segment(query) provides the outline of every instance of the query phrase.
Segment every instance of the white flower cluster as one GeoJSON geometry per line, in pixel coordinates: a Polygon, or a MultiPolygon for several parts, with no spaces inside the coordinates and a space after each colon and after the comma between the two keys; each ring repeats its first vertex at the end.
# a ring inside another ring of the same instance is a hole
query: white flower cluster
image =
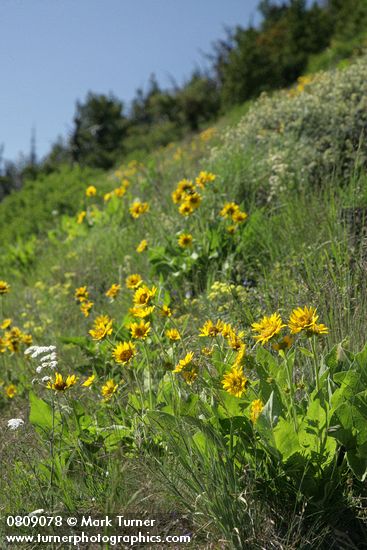
{"type": "MultiPolygon", "coordinates": [[[[25,355],[30,355],[31,358],[39,358],[39,364],[36,369],[37,374],[39,374],[44,370],[42,369],[48,368],[53,370],[57,368],[58,362],[56,350],[56,346],[51,345],[49,346],[32,346],[25,351],[25,355]]],[[[50,380],[50,376],[44,376],[41,380],[42,383],[45,383],[50,380]]],[[[33,379],[32,383],[38,382],[38,379],[33,379]]]]}
{"type": "Polygon", "coordinates": [[[20,426],[24,425],[24,421],[22,419],[18,418],[9,419],[7,424],[9,429],[13,430],[17,430],[20,426]]]}

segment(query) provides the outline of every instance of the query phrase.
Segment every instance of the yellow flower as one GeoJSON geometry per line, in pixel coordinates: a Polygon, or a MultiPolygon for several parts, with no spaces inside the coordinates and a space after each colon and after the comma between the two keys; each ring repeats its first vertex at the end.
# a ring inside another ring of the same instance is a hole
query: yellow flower
{"type": "Polygon", "coordinates": [[[182,374],[183,377],[187,384],[192,385],[193,381],[194,382],[198,375],[197,370],[195,367],[187,371],[183,371],[182,374]]]}
{"type": "Polygon", "coordinates": [[[110,288],[106,291],[105,295],[113,300],[114,299],[116,298],[120,291],[121,287],[121,285],[116,283],[113,283],[110,288]]]}
{"type": "Polygon", "coordinates": [[[201,329],[198,329],[201,331],[199,335],[201,337],[214,337],[221,333],[222,329],[224,325],[222,321],[218,320],[214,326],[213,322],[211,320],[207,320],[201,329]]]}
{"type": "Polygon", "coordinates": [[[131,323],[129,328],[130,328],[132,337],[138,339],[145,339],[150,331],[151,330],[150,323],[149,321],[145,323],[143,319],[140,323],[131,323]]]}
{"type": "Polygon", "coordinates": [[[260,322],[252,324],[252,328],[254,332],[260,333],[254,337],[257,341],[264,344],[268,341],[274,336],[279,333],[284,326],[286,326],[282,321],[281,317],[278,313],[274,313],[270,316],[264,316],[260,322]]]}
{"type": "Polygon", "coordinates": [[[188,216],[192,214],[194,210],[192,206],[186,201],[179,207],[179,213],[184,216],[188,216]]]}
{"type": "Polygon", "coordinates": [[[180,247],[184,248],[192,246],[193,238],[191,234],[184,234],[186,233],[182,234],[178,237],[178,243],[180,247]]]}
{"type": "Polygon", "coordinates": [[[86,302],[82,302],[80,306],[80,310],[86,318],[87,317],[88,317],[90,313],[90,311],[94,304],[94,302],[90,301],[84,301],[86,302]]]}
{"type": "Polygon", "coordinates": [[[290,316],[288,324],[292,334],[296,334],[304,330],[307,336],[328,334],[328,328],[323,324],[317,324],[318,316],[316,312],[316,308],[310,307],[305,306],[304,308],[299,307],[293,310],[290,316]]]}
{"type": "Polygon", "coordinates": [[[132,342],[119,342],[114,349],[112,354],[114,358],[117,363],[126,364],[137,354],[135,346],[132,342]]]}
{"type": "Polygon", "coordinates": [[[177,183],[177,191],[182,193],[185,194],[194,193],[195,191],[195,187],[192,181],[193,180],[184,179],[177,183]]]}
{"type": "Polygon", "coordinates": [[[141,215],[149,210],[149,206],[147,202],[144,203],[140,201],[135,201],[130,207],[130,212],[131,216],[135,219],[139,218],[141,215]]]}
{"type": "Polygon", "coordinates": [[[173,371],[175,373],[179,373],[185,368],[189,365],[190,365],[193,359],[194,355],[194,353],[192,352],[188,352],[185,357],[178,362],[180,363],[178,363],[173,371]]]}
{"type": "Polygon", "coordinates": [[[243,362],[246,352],[246,346],[247,345],[243,344],[242,345],[238,350],[233,366],[234,367],[239,368],[241,365],[242,367],[243,362]]]}
{"type": "Polygon", "coordinates": [[[206,183],[211,183],[216,180],[216,176],[212,173],[204,171],[201,171],[195,181],[197,186],[201,187],[199,188],[205,188],[206,183]]]}
{"type": "Polygon", "coordinates": [[[104,202],[108,202],[112,197],[112,193],[111,192],[107,192],[109,193],[104,194],[104,202]]]}
{"type": "Polygon", "coordinates": [[[62,374],[56,372],[55,374],[55,378],[54,382],[50,381],[48,383],[46,388],[51,389],[55,391],[64,391],[77,383],[77,377],[74,375],[68,375],[66,379],[64,381],[62,374]]]}
{"type": "Polygon", "coordinates": [[[308,308],[306,305],[304,308],[299,307],[293,310],[290,316],[288,324],[292,334],[296,334],[304,330],[308,330],[311,326],[316,324],[318,317],[316,313],[316,309],[312,307],[308,308]]]}
{"type": "Polygon", "coordinates": [[[202,354],[203,354],[209,357],[212,356],[214,350],[212,349],[214,348],[205,347],[201,349],[202,354]]]}
{"type": "Polygon", "coordinates": [[[155,306],[144,307],[138,306],[136,307],[130,308],[129,311],[134,317],[140,318],[144,318],[152,314],[155,308],[155,306]]]}
{"type": "Polygon", "coordinates": [[[7,348],[6,343],[4,339],[0,337],[0,353],[5,353],[7,348]]]}
{"type": "Polygon", "coordinates": [[[88,197],[92,197],[96,195],[97,191],[96,187],[92,185],[86,189],[86,196],[88,197]]]}
{"type": "Polygon", "coordinates": [[[181,337],[179,331],[175,328],[170,329],[166,330],[166,336],[172,341],[177,341],[181,339],[181,337]]]}
{"type": "MultiPolygon", "coordinates": [[[[238,336],[234,330],[231,330],[227,337],[229,345],[233,350],[238,350],[242,348],[245,344],[243,342],[244,332],[239,332],[238,336]]],[[[222,333],[223,335],[223,330],[222,333]]]]}
{"type": "Polygon", "coordinates": [[[77,218],[77,222],[78,224],[82,224],[86,216],[86,211],[82,211],[78,214],[77,218]]]}
{"type": "Polygon", "coordinates": [[[2,280],[0,280],[0,295],[3,295],[10,292],[10,285],[6,282],[2,280]]]}
{"type": "Polygon", "coordinates": [[[244,212],[240,210],[236,210],[236,211],[232,213],[231,217],[233,222],[237,223],[241,223],[245,221],[247,218],[248,217],[247,213],[244,212]]]}
{"type": "Polygon", "coordinates": [[[24,344],[28,347],[32,344],[33,340],[32,336],[33,335],[29,334],[22,333],[21,335],[21,339],[24,344]]]}
{"type": "Polygon", "coordinates": [[[235,225],[231,225],[227,227],[227,232],[230,234],[234,234],[236,230],[237,229],[235,225]]]}
{"type": "Polygon", "coordinates": [[[225,203],[225,204],[220,212],[220,216],[226,218],[230,216],[234,216],[232,215],[239,210],[239,206],[236,203],[232,202],[227,202],[229,203],[225,203]]]}
{"type": "Polygon", "coordinates": [[[87,286],[83,286],[75,289],[75,299],[81,302],[87,301],[89,294],[87,290],[87,286]]]}
{"type": "Polygon", "coordinates": [[[185,196],[185,200],[184,204],[188,204],[192,209],[194,209],[198,208],[201,202],[201,196],[197,193],[196,192],[185,196]]]}
{"type": "Polygon", "coordinates": [[[162,316],[169,317],[171,317],[172,313],[172,311],[168,306],[164,305],[163,305],[160,312],[162,316]]]}
{"type": "Polygon", "coordinates": [[[147,286],[143,286],[139,288],[138,288],[135,293],[133,299],[134,304],[137,306],[147,306],[152,298],[156,295],[157,288],[153,286],[151,290],[147,286]]]}
{"type": "Polygon", "coordinates": [[[122,185],[121,186],[115,189],[114,192],[115,196],[119,197],[120,198],[124,196],[126,192],[126,187],[122,185]]]}
{"type": "Polygon", "coordinates": [[[183,199],[185,195],[186,194],[182,191],[178,189],[174,190],[171,195],[173,203],[175,204],[179,204],[183,199]]]}
{"type": "Polygon", "coordinates": [[[10,331],[6,332],[5,333],[5,344],[8,349],[12,352],[15,353],[19,351],[20,349],[20,345],[22,341],[22,333],[18,327],[13,327],[10,331]]]}
{"type": "Polygon", "coordinates": [[[295,341],[289,335],[285,335],[281,341],[272,345],[272,348],[277,351],[289,349],[293,343],[295,341]]]}
{"type": "MultiPolygon", "coordinates": [[[[223,323],[221,331],[222,336],[226,338],[228,338],[234,333],[235,335],[235,332],[233,328],[230,323],[223,323]]],[[[211,287],[214,288],[214,285],[211,287]]]]}
{"type": "Polygon", "coordinates": [[[215,128],[211,127],[203,131],[199,134],[199,137],[202,142],[205,142],[213,138],[217,131],[215,128]]]}
{"type": "Polygon", "coordinates": [[[239,367],[233,366],[230,372],[225,375],[222,380],[222,384],[225,391],[237,397],[241,397],[245,390],[246,389],[247,379],[243,373],[243,370],[239,367]]]}
{"type": "Polygon", "coordinates": [[[139,244],[136,249],[137,252],[140,253],[144,252],[148,247],[148,243],[147,240],[143,239],[139,244]]]}
{"type": "Polygon", "coordinates": [[[108,401],[116,391],[118,387],[118,384],[114,384],[116,383],[111,379],[106,382],[106,384],[102,386],[102,391],[101,389],[102,397],[103,395],[105,401],[108,401]]]}
{"type": "Polygon", "coordinates": [[[106,315],[101,315],[96,318],[94,322],[94,328],[89,331],[89,335],[90,334],[94,340],[100,340],[111,334],[113,329],[112,326],[112,320],[106,315]]]}
{"type": "Polygon", "coordinates": [[[90,387],[95,379],[95,374],[93,374],[87,378],[82,385],[84,387],[90,387]]]}
{"type": "Polygon", "coordinates": [[[264,405],[260,398],[256,400],[252,401],[252,402],[250,406],[250,418],[253,423],[255,423],[260,415],[264,407],[264,405]]]}
{"type": "Polygon", "coordinates": [[[321,335],[328,334],[329,331],[327,327],[323,324],[314,324],[307,330],[307,334],[310,335],[321,335]]]}
{"type": "Polygon", "coordinates": [[[10,327],[11,323],[12,323],[12,319],[8,318],[6,319],[4,319],[2,323],[0,325],[0,329],[5,330],[10,327]]]}
{"type": "Polygon", "coordinates": [[[126,287],[129,289],[135,289],[139,287],[143,281],[141,276],[138,274],[132,274],[126,278],[126,287]]]}
{"type": "Polygon", "coordinates": [[[15,385],[14,384],[10,384],[5,388],[5,392],[7,396],[7,397],[11,399],[14,398],[17,392],[17,389],[15,385]]]}

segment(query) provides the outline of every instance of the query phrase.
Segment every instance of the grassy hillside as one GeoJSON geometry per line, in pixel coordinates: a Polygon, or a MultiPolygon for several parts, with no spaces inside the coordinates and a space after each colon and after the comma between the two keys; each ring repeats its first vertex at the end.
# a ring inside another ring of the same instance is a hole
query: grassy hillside
{"type": "Polygon", "coordinates": [[[192,548],[362,548],[367,542],[365,511],[367,462],[366,329],[367,318],[365,229],[366,195],[367,58],[363,56],[344,68],[301,78],[296,86],[244,106],[238,123],[239,111],[190,140],[167,147],[138,162],[132,162],[109,174],[67,168],[10,196],[0,206],[1,255],[0,286],[0,362],[1,452],[0,515],[42,508],[49,512],[168,514],[160,524],[176,533],[193,532],[192,548]],[[38,346],[56,346],[56,350],[23,353],[32,344],[38,346]],[[12,417],[25,421],[16,431],[7,426],[12,417]],[[188,516],[175,523],[172,513],[188,516]]]}

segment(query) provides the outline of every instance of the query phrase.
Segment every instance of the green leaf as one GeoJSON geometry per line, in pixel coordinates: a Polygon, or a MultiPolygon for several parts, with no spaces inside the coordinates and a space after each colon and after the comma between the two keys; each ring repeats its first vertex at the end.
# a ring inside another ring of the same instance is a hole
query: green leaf
{"type": "Polygon", "coordinates": [[[276,447],[281,455],[284,462],[288,460],[292,455],[302,451],[297,434],[292,423],[288,421],[283,418],[280,418],[278,423],[273,430],[276,447]]]}
{"type": "Polygon", "coordinates": [[[277,447],[277,443],[274,436],[274,430],[278,420],[273,411],[273,404],[274,394],[272,393],[269,399],[265,405],[256,423],[255,427],[261,438],[263,444],[268,450],[272,454],[277,458],[280,459],[280,454],[277,447]]]}
{"type": "Polygon", "coordinates": [[[312,358],[313,356],[312,352],[306,348],[302,347],[298,347],[298,350],[304,355],[308,357],[312,358]]]}
{"type": "MultiPolygon", "coordinates": [[[[52,409],[50,405],[43,400],[39,398],[32,392],[29,393],[30,411],[29,420],[35,427],[39,431],[46,433],[51,432],[53,424],[52,419],[52,409]]],[[[55,419],[60,420],[60,416],[55,411],[55,419]]]]}
{"type": "Polygon", "coordinates": [[[366,479],[367,475],[367,405],[365,401],[365,395],[357,396],[353,404],[349,402],[342,403],[333,414],[330,422],[331,428],[329,432],[330,436],[338,440],[347,449],[347,460],[349,465],[356,476],[362,481],[366,479]]]}

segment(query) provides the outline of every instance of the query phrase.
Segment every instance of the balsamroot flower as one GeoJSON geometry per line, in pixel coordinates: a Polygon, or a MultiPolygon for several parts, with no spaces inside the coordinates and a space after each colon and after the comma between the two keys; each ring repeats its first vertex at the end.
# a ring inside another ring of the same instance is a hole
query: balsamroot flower
{"type": "Polygon", "coordinates": [[[139,288],[138,288],[135,293],[133,299],[134,304],[137,306],[147,306],[152,298],[154,297],[157,291],[157,288],[153,286],[151,290],[147,286],[143,286],[139,288]]]}
{"type": "Polygon", "coordinates": [[[204,171],[201,171],[195,181],[196,185],[201,188],[204,189],[207,183],[211,183],[215,181],[216,177],[216,175],[212,173],[204,171]]]}
{"type": "Polygon", "coordinates": [[[191,234],[184,234],[186,233],[182,234],[178,237],[178,243],[181,248],[186,248],[191,246],[193,241],[193,238],[191,234]]]}
{"type": "Polygon", "coordinates": [[[129,209],[131,216],[135,219],[137,219],[143,214],[149,210],[149,204],[146,202],[142,202],[138,200],[134,202],[133,203],[129,209]]]}
{"type": "Polygon", "coordinates": [[[194,353],[192,352],[188,352],[185,357],[178,362],[180,363],[178,363],[173,371],[175,373],[179,373],[188,366],[192,363],[194,357],[194,353]]]}
{"type": "Polygon", "coordinates": [[[225,391],[237,397],[241,397],[245,391],[248,380],[243,373],[243,369],[237,366],[233,366],[230,372],[225,375],[222,380],[222,384],[225,391]]]}
{"type": "Polygon", "coordinates": [[[75,299],[81,303],[85,301],[87,301],[89,294],[87,288],[87,286],[83,286],[75,289],[75,295],[74,293],[75,299]]]}
{"type": "Polygon", "coordinates": [[[146,339],[151,329],[150,325],[150,321],[146,322],[143,320],[139,323],[131,323],[129,327],[130,329],[132,338],[139,339],[146,339]]]}
{"type": "Polygon", "coordinates": [[[143,281],[141,276],[138,274],[132,274],[126,278],[125,284],[128,289],[136,289],[141,285],[143,281]]]}
{"type": "Polygon", "coordinates": [[[0,280],[0,295],[2,295],[6,294],[10,292],[10,285],[6,282],[2,280],[0,280]]]}
{"type": "Polygon", "coordinates": [[[110,288],[106,291],[105,295],[112,300],[114,300],[117,296],[119,293],[121,289],[121,285],[116,283],[113,283],[110,288]]]}
{"type": "Polygon", "coordinates": [[[17,392],[17,389],[15,385],[14,384],[10,384],[5,388],[5,392],[7,396],[9,399],[13,399],[15,396],[17,392]]]}
{"type": "Polygon", "coordinates": [[[114,382],[115,381],[111,379],[107,381],[105,385],[104,384],[101,391],[103,398],[104,396],[104,401],[108,401],[113,395],[117,390],[118,386],[119,385],[114,382]]]}
{"type": "Polygon", "coordinates": [[[116,362],[122,364],[127,364],[135,356],[137,352],[135,346],[132,342],[119,342],[114,349],[112,355],[116,362]]]}
{"type": "Polygon", "coordinates": [[[93,374],[87,378],[81,385],[84,387],[89,387],[91,386],[95,379],[95,374],[93,374]]]}
{"type": "Polygon", "coordinates": [[[167,329],[165,333],[168,338],[172,341],[177,341],[181,339],[181,337],[179,331],[175,328],[171,328],[173,329],[167,329]]]}
{"type": "Polygon", "coordinates": [[[101,340],[112,333],[113,330],[112,325],[113,321],[106,315],[101,315],[96,318],[94,322],[94,328],[89,331],[89,334],[92,336],[93,340],[101,340]]]}
{"type": "Polygon", "coordinates": [[[282,321],[281,317],[278,313],[274,313],[269,316],[264,316],[260,322],[252,324],[252,330],[258,333],[258,335],[254,336],[255,340],[263,344],[263,345],[280,332],[282,328],[286,326],[282,321]]]}
{"type": "Polygon", "coordinates": [[[318,317],[316,310],[316,308],[304,306],[303,308],[299,307],[293,310],[290,316],[288,324],[292,334],[296,334],[300,332],[304,330],[307,336],[328,334],[328,329],[325,325],[321,324],[317,324],[318,317]]]}
{"type": "Polygon", "coordinates": [[[77,378],[75,374],[71,375],[68,375],[64,381],[62,374],[56,372],[54,381],[50,380],[47,385],[46,387],[55,391],[64,391],[76,384],[77,380],[77,378]]]}
{"type": "Polygon", "coordinates": [[[129,308],[129,313],[138,318],[143,318],[147,317],[152,314],[155,309],[155,306],[143,307],[145,306],[135,306],[137,307],[129,308]]]}
{"type": "Polygon", "coordinates": [[[91,185],[86,189],[86,196],[88,197],[92,197],[96,195],[97,194],[97,190],[95,186],[91,185]]]}
{"type": "Polygon", "coordinates": [[[239,206],[236,203],[232,202],[227,202],[229,203],[225,203],[225,204],[220,212],[220,216],[225,218],[232,217],[233,214],[239,210],[239,206]]]}
{"type": "Polygon", "coordinates": [[[145,239],[143,239],[139,244],[136,249],[137,252],[140,253],[144,252],[148,247],[148,241],[145,239]]]}
{"type": "Polygon", "coordinates": [[[82,302],[80,306],[80,310],[83,314],[85,317],[89,317],[90,311],[92,308],[94,304],[94,302],[87,300],[89,301],[82,302]]]}
{"type": "Polygon", "coordinates": [[[204,324],[202,328],[200,330],[199,328],[200,332],[199,336],[202,337],[214,337],[221,333],[223,328],[224,324],[221,320],[218,320],[214,326],[213,322],[211,320],[207,320],[204,324]]]}
{"type": "Polygon", "coordinates": [[[167,305],[163,305],[160,311],[161,316],[170,317],[172,316],[172,310],[167,305]]]}

